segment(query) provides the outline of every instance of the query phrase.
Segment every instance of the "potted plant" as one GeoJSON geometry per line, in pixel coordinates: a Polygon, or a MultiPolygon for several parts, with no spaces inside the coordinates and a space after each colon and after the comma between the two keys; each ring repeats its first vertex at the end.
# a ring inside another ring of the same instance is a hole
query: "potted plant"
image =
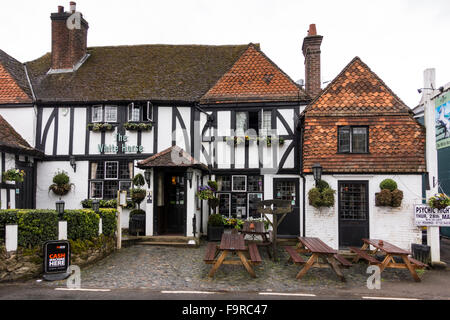
{"type": "Polygon", "coordinates": [[[326,207],[333,207],[335,202],[334,195],[336,191],[332,189],[326,181],[320,180],[315,188],[312,188],[308,193],[309,204],[315,208],[326,207]]]}
{"type": "Polygon", "coordinates": [[[25,173],[24,170],[14,169],[10,169],[5,172],[2,173],[2,178],[5,182],[10,184],[14,184],[17,182],[23,182],[24,180],[25,173]]]}
{"type": "Polygon", "coordinates": [[[435,208],[439,210],[444,209],[449,206],[450,206],[450,197],[443,193],[439,193],[441,194],[437,194],[429,199],[428,203],[431,208],[435,208]]]}
{"type": "Polygon", "coordinates": [[[65,171],[58,171],[53,178],[53,184],[49,186],[49,191],[54,191],[52,192],[59,196],[63,196],[65,195],[71,190],[74,185],[73,183],[70,183],[70,179],[68,175],[65,171]]]}
{"type": "Polygon", "coordinates": [[[403,192],[397,189],[397,184],[394,180],[390,179],[385,179],[380,183],[380,187],[381,191],[375,194],[375,201],[376,206],[400,207],[403,199],[403,192]]]}
{"type": "Polygon", "coordinates": [[[209,216],[208,223],[208,241],[220,241],[224,230],[224,224],[223,217],[219,214],[213,214],[209,216]]]}
{"type": "Polygon", "coordinates": [[[139,209],[140,209],[140,203],[145,199],[146,195],[146,190],[141,188],[145,184],[145,180],[142,174],[137,174],[133,179],[133,183],[135,187],[136,188],[131,189],[131,199],[137,204],[139,209]]]}

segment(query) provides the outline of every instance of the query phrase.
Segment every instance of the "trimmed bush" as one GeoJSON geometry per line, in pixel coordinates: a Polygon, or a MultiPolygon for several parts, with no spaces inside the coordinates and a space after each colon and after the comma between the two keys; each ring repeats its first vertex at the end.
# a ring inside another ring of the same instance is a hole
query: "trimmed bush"
{"type": "Polygon", "coordinates": [[[63,219],[67,221],[68,238],[74,240],[88,240],[93,238],[98,237],[99,226],[99,222],[100,216],[91,210],[66,210],[64,214],[63,219]]]}
{"type": "Polygon", "coordinates": [[[396,189],[391,192],[392,198],[391,206],[394,207],[400,207],[403,197],[403,192],[400,190],[396,189]]]}
{"type": "Polygon", "coordinates": [[[330,188],[328,184],[325,181],[321,180],[318,184],[319,187],[313,188],[308,192],[308,196],[309,202],[310,205],[316,208],[325,207],[333,207],[335,203],[335,198],[334,196],[336,191],[330,188]]]}
{"type": "Polygon", "coordinates": [[[106,236],[111,237],[115,235],[115,232],[117,228],[117,221],[116,216],[117,210],[113,209],[100,209],[100,216],[102,219],[102,233],[106,236]]]}
{"type": "Polygon", "coordinates": [[[397,184],[394,180],[390,179],[384,179],[380,184],[380,188],[381,190],[388,189],[388,190],[393,191],[397,189],[397,184]]]}
{"type": "MultiPolygon", "coordinates": [[[[109,208],[116,209],[117,207],[117,201],[116,199],[113,199],[109,200],[99,200],[100,208],[109,208]]],[[[92,199],[86,199],[82,201],[81,200],[82,207],[85,209],[92,209],[92,199]]],[[[127,204],[126,209],[131,209],[135,208],[135,204],[132,200],[127,200],[127,204]]]]}
{"type": "Polygon", "coordinates": [[[318,180],[317,187],[320,191],[323,191],[325,189],[330,188],[329,184],[325,181],[324,180],[320,180],[319,182],[318,180]]]}
{"type": "Polygon", "coordinates": [[[144,185],[145,185],[145,180],[143,175],[139,173],[139,174],[136,175],[133,179],[133,184],[138,187],[140,187],[144,185]]]}
{"type": "Polygon", "coordinates": [[[140,209],[137,209],[130,211],[130,218],[135,215],[140,214],[146,215],[145,214],[147,213],[144,210],[140,209]]]}
{"type": "Polygon", "coordinates": [[[376,195],[376,206],[391,206],[392,200],[392,194],[390,190],[388,189],[383,189],[378,193],[376,195]]]}

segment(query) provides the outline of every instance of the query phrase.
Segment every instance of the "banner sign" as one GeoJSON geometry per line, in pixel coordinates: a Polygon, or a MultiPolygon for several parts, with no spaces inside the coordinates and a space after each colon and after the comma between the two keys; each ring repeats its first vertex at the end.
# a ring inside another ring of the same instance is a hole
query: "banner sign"
{"type": "Polygon", "coordinates": [[[432,208],[425,204],[415,205],[415,224],[418,226],[435,226],[450,227],[450,206],[444,209],[440,209],[440,210],[432,208]]]}
{"type": "Polygon", "coordinates": [[[53,273],[66,273],[70,263],[70,245],[68,241],[49,241],[44,244],[44,272],[52,274],[53,273]]]}
{"type": "Polygon", "coordinates": [[[445,148],[450,147],[450,90],[436,98],[435,103],[436,111],[435,109],[436,132],[436,145],[437,149],[441,149],[445,148]]]}

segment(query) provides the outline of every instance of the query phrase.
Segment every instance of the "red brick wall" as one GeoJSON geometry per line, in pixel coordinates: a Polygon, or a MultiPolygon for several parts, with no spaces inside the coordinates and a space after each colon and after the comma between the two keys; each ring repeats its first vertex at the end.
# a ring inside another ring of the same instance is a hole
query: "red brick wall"
{"type": "Polygon", "coordinates": [[[321,36],[309,36],[304,39],[303,48],[303,52],[305,59],[305,86],[307,94],[312,98],[315,98],[317,94],[321,91],[321,53],[320,48],[323,37],[321,36]]]}
{"type": "Polygon", "coordinates": [[[320,163],[323,168],[324,172],[349,173],[366,173],[375,172],[404,173],[425,172],[425,129],[410,116],[401,115],[357,117],[305,117],[305,122],[303,156],[303,171],[309,173],[314,163],[320,163]],[[338,127],[347,125],[365,125],[369,126],[369,154],[337,154],[337,137],[338,127]]]}

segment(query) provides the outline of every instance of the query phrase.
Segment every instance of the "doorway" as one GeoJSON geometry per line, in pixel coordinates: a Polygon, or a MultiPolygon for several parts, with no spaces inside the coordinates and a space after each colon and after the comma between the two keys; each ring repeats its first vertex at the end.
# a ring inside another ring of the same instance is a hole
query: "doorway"
{"type": "Polygon", "coordinates": [[[369,238],[369,217],[368,194],[368,181],[338,181],[339,225],[339,248],[345,248],[351,246],[362,246],[362,238],[369,238]]]}
{"type": "Polygon", "coordinates": [[[278,238],[295,238],[300,236],[300,219],[299,196],[299,180],[295,178],[275,178],[273,181],[274,190],[273,191],[274,199],[279,200],[287,200],[291,202],[293,211],[287,214],[285,218],[281,223],[278,228],[278,238]]]}
{"type": "Polygon", "coordinates": [[[24,182],[17,182],[16,184],[15,207],[18,209],[35,209],[34,191],[35,179],[35,174],[34,165],[26,162],[22,162],[16,161],[16,168],[25,172],[24,182]]]}

